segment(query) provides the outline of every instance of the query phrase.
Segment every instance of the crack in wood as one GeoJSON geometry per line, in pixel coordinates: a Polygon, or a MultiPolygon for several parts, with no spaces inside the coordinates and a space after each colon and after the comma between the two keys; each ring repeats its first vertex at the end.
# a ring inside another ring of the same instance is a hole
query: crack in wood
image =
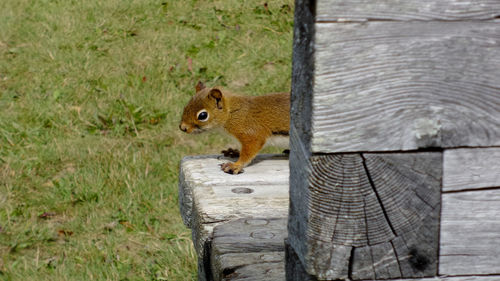
{"type": "Polygon", "coordinates": [[[392,240],[391,239],[390,243],[392,247],[394,254],[395,255],[398,266],[400,273],[400,275],[403,277],[404,276],[403,273],[401,266],[400,259],[395,247],[392,240]]]}
{"type": "Polygon", "coordinates": [[[356,247],[352,247],[351,249],[350,256],[348,264],[348,269],[347,274],[348,280],[352,280],[353,279],[352,277],[354,261],[354,254],[356,247]]]}
{"type": "MultiPolygon", "coordinates": [[[[334,227],[332,235],[331,241],[334,242],[336,235],[335,236],[337,229],[337,223],[339,218],[340,212],[337,212],[336,214],[334,227]]],[[[344,194],[344,189],[341,188],[340,198],[342,198],[344,194]]],[[[342,178],[346,177],[345,176],[344,169],[342,169],[342,178]]]]}
{"type": "Polygon", "coordinates": [[[437,206],[433,206],[424,199],[426,198],[422,198],[422,196],[417,193],[414,192],[414,195],[421,200],[421,203],[422,201],[425,205],[429,206],[433,211],[436,207],[437,206]]]}
{"type": "Polygon", "coordinates": [[[353,280],[364,280],[425,277],[437,275],[437,229],[434,225],[439,217],[439,188],[442,158],[439,152],[411,153],[342,153],[321,155],[313,154],[310,167],[308,207],[310,214],[309,226],[312,230],[307,234],[317,240],[309,240],[311,259],[304,262],[309,270],[327,281],[341,278],[353,280]]]}
{"type": "Polygon", "coordinates": [[[500,186],[493,186],[493,187],[475,188],[468,189],[450,190],[446,191],[442,191],[443,194],[462,193],[467,192],[478,192],[492,190],[496,190],[500,189],[500,186]]]}
{"type": "Polygon", "coordinates": [[[391,230],[393,235],[397,237],[397,236],[396,232],[390,220],[389,219],[387,212],[380,197],[378,192],[373,181],[370,173],[366,163],[366,160],[363,154],[358,154],[360,155],[362,159],[362,163],[367,177],[372,188],[374,192],[378,202],[381,208],[385,218],[391,230]]]}

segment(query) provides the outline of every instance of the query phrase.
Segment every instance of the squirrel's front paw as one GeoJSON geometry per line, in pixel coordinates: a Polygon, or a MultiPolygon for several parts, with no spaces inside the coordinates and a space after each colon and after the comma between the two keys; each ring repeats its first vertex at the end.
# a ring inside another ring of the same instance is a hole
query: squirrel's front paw
{"type": "Polygon", "coordinates": [[[221,169],[225,172],[231,174],[236,174],[243,173],[243,167],[242,165],[238,165],[235,163],[232,162],[228,162],[221,165],[221,169]]]}

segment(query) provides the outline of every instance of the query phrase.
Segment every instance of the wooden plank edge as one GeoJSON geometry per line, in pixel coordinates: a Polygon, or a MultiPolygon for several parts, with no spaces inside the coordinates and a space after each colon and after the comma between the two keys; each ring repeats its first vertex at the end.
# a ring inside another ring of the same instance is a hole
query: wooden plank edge
{"type": "Polygon", "coordinates": [[[246,278],[252,278],[252,280],[285,280],[284,263],[284,252],[257,252],[255,253],[231,253],[218,256],[212,256],[211,264],[214,280],[247,280],[246,278]]]}
{"type": "Polygon", "coordinates": [[[444,150],[443,169],[443,192],[448,192],[467,191],[475,189],[500,188],[500,147],[489,147],[479,148],[468,148],[448,149],[444,150]]]}

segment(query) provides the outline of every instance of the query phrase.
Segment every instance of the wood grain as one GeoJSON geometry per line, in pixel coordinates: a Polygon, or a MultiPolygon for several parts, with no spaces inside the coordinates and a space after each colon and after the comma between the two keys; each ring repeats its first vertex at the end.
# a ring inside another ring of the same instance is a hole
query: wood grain
{"type": "Polygon", "coordinates": [[[357,280],[365,278],[371,280],[376,278],[373,258],[371,252],[371,247],[366,246],[364,247],[359,247],[355,248],[353,252],[352,265],[352,279],[357,280]]]}
{"type": "Polygon", "coordinates": [[[500,15],[500,2],[488,0],[474,0],[470,1],[452,0],[442,0],[438,1],[434,0],[381,0],[377,1],[367,0],[322,0],[317,2],[317,22],[334,21],[343,22],[350,21],[387,20],[404,21],[427,20],[477,20],[494,19],[500,15]]]}
{"type": "Polygon", "coordinates": [[[211,262],[214,280],[241,280],[247,278],[254,280],[276,280],[276,278],[284,279],[284,240],[287,235],[286,226],[287,218],[268,218],[258,219],[241,219],[223,224],[214,229],[214,236],[212,242],[211,262]]]}
{"type": "Polygon", "coordinates": [[[432,278],[425,278],[419,279],[421,278],[415,279],[395,279],[392,281],[440,281],[438,280],[447,281],[496,281],[500,280],[500,275],[494,275],[490,276],[467,276],[457,277],[447,276],[443,276],[432,278]]]}
{"type": "Polygon", "coordinates": [[[291,117],[290,135],[295,134],[296,137],[300,137],[301,142],[305,147],[310,148],[311,128],[312,105],[314,74],[314,40],[315,30],[314,17],[315,9],[314,5],[316,0],[296,0],[295,7],[293,44],[292,63],[292,81],[291,98],[290,119],[291,117]]]}
{"type": "Polygon", "coordinates": [[[226,160],[220,156],[214,155],[210,156],[187,157],[182,160],[180,169],[179,196],[181,214],[187,226],[192,226],[193,216],[200,216],[203,223],[212,223],[260,214],[264,210],[257,207],[262,206],[267,206],[267,210],[271,213],[278,213],[286,216],[288,201],[288,182],[289,173],[288,160],[282,156],[276,155],[259,155],[251,166],[247,167],[245,173],[236,176],[223,173],[218,166],[226,160]]]}
{"type": "Polygon", "coordinates": [[[379,250],[383,255],[371,248],[371,254],[374,261],[384,260],[382,269],[374,265],[376,279],[383,279],[399,277],[417,277],[432,276],[437,274],[437,258],[440,205],[440,189],[442,174],[442,157],[440,152],[419,152],[421,153],[363,154],[368,172],[395,236],[389,243],[382,244],[384,251],[379,250]]]}
{"type": "Polygon", "coordinates": [[[424,22],[319,23],[315,27],[314,91],[312,121],[312,152],[317,153],[368,151],[388,151],[411,150],[430,147],[500,146],[500,61],[500,26],[497,21],[444,22],[440,21],[424,22]]]}
{"type": "Polygon", "coordinates": [[[381,243],[391,240],[394,236],[390,226],[385,217],[383,209],[379,202],[364,168],[362,157],[358,154],[347,154],[345,155],[335,155],[313,156],[311,160],[312,166],[312,173],[310,177],[310,186],[311,192],[309,200],[309,235],[310,239],[326,242],[333,241],[333,244],[355,246],[362,246],[381,243]]]}
{"type": "Polygon", "coordinates": [[[249,264],[239,267],[235,268],[234,272],[228,274],[225,278],[220,280],[230,281],[228,280],[235,281],[243,280],[246,281],[285,281],[284,266],[284,262],[282,261],[280,262],[273,262],[261,263],[249,264]]]}
{"type": "Polygon", "coordinates": [[[474,189],[496,187],[500,187],[500,148],[476,148],[472,149],[455,149],[445,150],[444,154],[443,183],[443,192],[470,189],[474,189]]]}
{"type": "Polygon", "coordinates": [[[443,194],[442,209],[440,257],[439,274],[450,275],[500,274],[500,189],[494,190],[483,190],[443,194]]]}
{"type": "Polygon", "coordinates": [[[286,226],[287,222],[287,217],[276,218],[267,217],[265,218],[256,218],[240,219],[223,224],[215,227],[212,242],[213,255],[219,255],[229,253],[236,253],[257,252],[266,251],[270,252],[275,251],[284,251],[284,240],[287,236],[286,226]]]}
{"type": "Polygon", "coordinates": [[[211,280],[210,248],[214,227],[239,218],[266,217],[286,217],[288,212],[288,195],[289,169],[288,160],[282,156],[274,155],[259,155],[252,164],[245,169],[245,173],[238,175],[230,175],[222,172],[219,165],[227,160],[219,155],[187,157],[181,160],[179,182],[179,203],[183,219],[186,225],[191,228],[193,241],[198,257],[199,280],[211,280]]]}
{"type": "MultiPolygon", "coordinates": [[[[310,158],[310,163],[302,162],[305,172],[309,172],[307,186],[302,187],[301,195],[291,201],[289,219],[289,241],[308,274],[313,275],[320,279],[346,279],[361,280],[373,278],[382,279],[433,276],[437,274],[437,260],[439,215],[440,209],[440,189],[442,170],[442,157],[440,152],[424,153],[337,154],[315,155],[310,158]],[[296,251],[306,249],[302,254],[296,251]],[[305,210],[300,210],[297,206],[302,206],[305,210]]],[[[291,168],[295,165],[297,154],[291,156],[291,168]]],[[[293,192],[299,192],[299,187],[292,187],[293,192]]]]}
{"type": "Polygon", "coordinates": [[[303,276],[305,271],[298,267],[295,268],[295,264],[305,264],[308,251],[308,243],[305,243],[303,237],[307,237],[308,233],[308,217],[310,216],[308,206],[309,202],[310,190],[308,189],[309,183],[308,179],[311,172],[310,157],[310,149],[306,149],[299,136],[299,133],[292,124],[290,138],[290,184],[290,189],[289,198],[290,202],[289,207],[288,226],[289,240],[288,242],[294,253],[293,257],[296,257],[301,260],[291,260],[286,262],[293,262],[293,264],[287,264],[287,269],[294,270],[287,273],[292,275],[303,276]]]}
{"type": "Polygon", "coordinates": [[[213,272],[219,272],[223,275],[216,276],[215,280],[221,279],[226,280],[267,280],[271,281],[276,280],[285,280],[284,265],[284,251],[278,252],[266,252],[244,253],[230,253],[218,256],[213,261],[213,266],[218,269],[213,272]]]}
{"type": "MultiPolygon", "coordinates": [[[[391,243],[387,242],[388,243],[383,243],[374,245],[370,248],[371,256],[368,260],[374,261],[372,265],[375,275],[375,279],[391,279],[401,277],[401,271],[398,262],[398,258],[391,243]]],[[[362,277],[359,279],[366,279],[366,277],[362,277]]],[[[362,259],[364,257],[357,257],[362,259]]]]}
{"type": "MultiPolygon", "coordinates": [[[[318,280],[313,276],[308,274],[305,270],[293,248],[289,244],[285,243],[285,256],[286,280],[293,281],[313,281],[318,280]]],[[[463,276],[459,277],[445,276],[437,276],[429,278],[390,279],[394,281],[496,281],[500,280],[500,275],[483,276],[479,276],[463,276]]],[[[366,259],[359,259],[355,256],[359,255],[370,258],[371,256],[369,247],[363,247],[361,248],[356,248],[354,255],[354,259],[359,261],[368,260],[366,259]]],[[[365,280],[375,280],[374,268],[369,266],[361,266],[373,274],[365,280]]],[[[363,276],[369,276],[367,274],[363,274],[363,276]]],[[[356,266],[361,264],[355,264],[356,266]]]]}

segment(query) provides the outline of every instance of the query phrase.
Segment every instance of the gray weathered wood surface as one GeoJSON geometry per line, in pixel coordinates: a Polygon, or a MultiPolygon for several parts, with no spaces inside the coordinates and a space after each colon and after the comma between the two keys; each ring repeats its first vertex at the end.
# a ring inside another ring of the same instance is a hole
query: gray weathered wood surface
{"type": "Polygon", "coordinates": [[[318,279],[314,276],[307,273],[302,263],[296,253],[287,240],[285,240],[285,276],[287,281],[317,281],[318,279]]]}
{"type": "Polygon", "coordinates": [[[497,276],[491,275],[493,276],[474,276],[454,277],[448,277],[444,276],[431,278],[413,279],[396,279],[392,281],[404,281],[402,280],[409,281],[441,281],[439,280],[446,281],[496,281],[500,280],[500,275],[495,275],[497,276]]]}
{"type": "MultiPolygon", "coordinates": [[[[313,156],[309,159],[301,159],[300,153],[290,154],[291,182],[301,182],[306,179],[307,189],[291,186],[291,197],[296,192],[301,192],[299,196],[304,203],[292,201],[289,219],[289,242],[297,253],[308,273],[327,280],[350,278],[356,280],[375,278],[380,279],[433,276],[437,274],[437,259],[441,177],[442,171],[442,157],[440,152],[428,153],[351,154],[333,154],[313,156]]],[[[292,140],[292,152],[294,147],[296,143],[292,140]]]]}
{"type": "Polygon", "coordinates": [[[288,178],[289,174],[288,159],[281,155],[260,155],[246,168],[244,173],[240,175],[231,175],[221,171],[220,164],[231,160],[218,155],[210,155],[208,156],[200,156],[186,157],[181,161],[179,189],[180,193],[179,197],[181,212],[184,221],[187,226],[191,225],[193,217],[193,209],[198,208],[203,218],[203,223],[208,223],[250,216],[262,213],[258,206],[265,206],[270,213],[277,212],[281,214],[286,214],[288,199],[288,178]]]}
{"type": "MultiPolygon", "coordinates": [[[[314,48],[316,0],[295,0],[295,7],[292,71],[291,106],[290,113],[291,117],[290,132],[290,164],[296,163],[290,176],[290,200],[288,232],[297,237],[307,237],[307,229],[303,222],[307,220],[309,215],[307,206],[308,202],[305,198],[309,195],[306,188],[310,171],[308,160],[311,155],[310,145],[311,139],[311,131],[312,103],[314,79],[314,48]],[[301,169],[297,164],[302,163],[301,169]]],[[[306,254],[308,250],[306,243],[294,243],[295,250],[293,255],[287,257],[286,264],[286,270],[287,280],[307,281],[305,269],[301,267],[303,263],[295,252],[306,254]]],[[[291,245],[287,247],[292,249],[291,245]]]]}
{"type": "Polygon", "coordinates": [[[471,189],[487,188],[494,187],[500,187],[500,147],[496,148],[482,148],[460,149],[449,149],[444,152],[443,169],[443,192],[471,189]]]}
{"type": "Polygon", "coordinates": [[[220,255],[230,253],[259,252],[264,251],[272,252],[279,251],[284,251],[284,240],[287,235],[286,229],[287,217],[267,217],[265,218],[246,218],[233,221],[215,227],[212,242],[213,255],[220,255]]]}
{"type": "Polygon", "coordinates": [[[312,102],[312,97],[314,78],[314,30],[315,26],[314,21],[314,4],[315,0],[296,0],[295,11],[294,36],[293,45],[292,70],[291,108],[290,113],[291,117],[290,136],[301,136],[300,141],[309,152],[311,132],[312,102]]]}
{"type": "MultiPolygon", "coordinates": [[[[488,203],[472,202],[486,194],[470,196],[468,190],[485,188],[474,192],[491,192],[497,184],[498,177],[496,155],[487,157],[470,155],[462,147],[500,147],[500,1],[464,0],[379,0],[297,0],[295,10],[294,49],[292,81],[290,180],[289,248],[294,254],[286,256],[287,277],[291,280],[305,280],[346,278],[367,280],[442,275],[491,274],[487,277],[441,277],[413,280],[500,280],[495,266],[477,266],[485,258],[500,255],[493,245],[498,245],[496,222],[490,222],[491,216],[500,214],[500,205],[493,195],[488,203]],[[473,223],[480,226],[477,233],[470,236],[478,246],[483,238],[492,249],[480,248],[473,256],[478,258],[476,263],[466,264],[467,238],[455,233],[473,223]],[[467,211],[467,207],[480,211],[463,216],[464,222],[444,209],[441,223],[450,227],[439,228],[441,197],[450,210],[467,211]],[[438,256],[439,229],[448,242],[440,246],[440,254],[451,252],[446,256],[438,256]],[[446,155],[440,152],[420,152],[429,148],[444,149],[446,155]],[[454,274],[451,266],[468,268],[454,274]],[[460,200],[453,196],[468,195],[460,200]],[[367,153],[388,151],[393,153],[367,153]]],[[[489,260],[500,264],[496,258],[489,260]]]]}
{"type": "Polygon", "coordinates": [[[308,236],[308,222],[311,215],[308,205],[310,201],[306,199],[310,196],[309,183],[309,176],[311,172],[311,166],[309,160],[311,156],[310,149],[306,148],[307,144],[303,144],[302,140],[298,138],[303,136],[300,131],[294,132],[294,127],[293,122],[291,126],[290,145],[290,183],[291,181],[289,196],[290,203],[288,221],[288,243],[294,254],[287,257],[286,262],[287,276],[302,276],[305,271],[305,258],[309,250],[308,244],[304,238],[308,236]],[[297,265],[300,264],[304,266],[303,270],[297,265]],[[299,261],[294,261],[293,258],[299,258],[299,261]],[[289,262],[293,266],[288,266],[289,262]],[[292,269],[292,273],[287,271],[292,269]]]}
{"type": "Polygon", "coordinates": [[[500,66],[500,20],[487,21],[439,21],[342,23],[317,23],[314,27],[314,85],[312,107],[312,152],[400,151],[431,147],[500,146],[500,66]]]}
{"type": "Polygon", "coordinates": [[[212,242],[211,264],[214,280],[284,280],[284,240],[287,235],[286,226],[287,218],[268,218],[259,219],[241,219],[234,221],[215,227],[212,242]]]}
{"type": "Polygon", "coordinates": [[[194,246],[198,255],[199,267],[199,280],[210,280],[211,276],[209,263],[210,255],[210,245],[213,234],[213,228],[229,221],[241,218],[264,217],[286,217],[288,213],[288,197],[289,167],[287,158],[281,155],[259,155],[251,165],[245,168],[244,174],[232,175],[222,172],[219,165],[230,160],[216,155],[187,157],[181,160],[179,182],[179,204],[184,223],[191,228],[194,246]]]}
{"type": "MultiPolygon", "coordinates": [[[[183,194],[196,194],[190,203],[206,200],[217,203],[215,197],[219,196],[222,201],[229,200],[235,204],[233,212],[229,212],[224,208],[216,209],[208,208],[210,216],[203,215],[205,203],[195,203],[188,212],[186,206],[182,207],[183,211],[192,214],[185,220],[192,223],[194,240],[204,241],[196,248],[201,259],[212,259],[212,264],[201,262],[201,266],[217,267],[227,274],[227,280],[258,280],[264,276],[270,280],[283,277],[279,271],[283,266],[282,237],[276,239],[275,235],[266,235],[266,230],[255,236],[263,239],[269,237],[268,248],[263,242],[252,247],[250,231],[244,227],[224,226],[224,224],[240,217],[245,218],[245,213],[236,209],[246,210],[252,205],[251,200],[236,200],[232,194],[221,191],[253,186],[244,184],[239,176],[233,176],[228,188],[214,176],[205,174],[215,173],[213,165],[225,161],[216,156],[187,157],[181,166],[182,175],[180,185],[183,194]],[[225,252],[214,256],[212,252],[204,253],[206,249],[210,250],[212,243],[214,227],[222,229],[220,233],[226,233],[217,237],[221,242],[216,248],[225,252]],[[223,218],[228,216],[228,220],[214,221],[211,217],[223,218]],[[242,253],[253,247],[256,252],[242,253]],[[211,187],[205,184],[204,178],[210,182],[211,187]],[[207,223],[199,222],[204,218],[208,218],[207,223]],[[215,215],[219,211],[224,215],[215,215]]],[[[349,255],[353,255],[351,267],[353,279],[366,278],[397,278],[398,274],[404,275],[414,271],[409,260],[417,253],[411,245],[426,244],[426,240],[433,240],[434,224],[424,220],[417,232],[405,231],[411,226],[400,222],[409,221],[418,224],[418,217],[427,211],[429,207],[424,207],[419,214],[411,212],[412,206],[422,206],[412,200],[422,200],[431,206],[438,203],[430,190],[418,189],[412,197],[405,196],[404,190],[408,190],[407,182],[425,186],[427,181],[439,181],[439,177],[433,179],[432,175],[421,171],[426,169],[435,170],[439,175],[439,153],[422,153],[435,156],[418,160],[420,153],[363,153],[364,159],[358,160],[364,162],[375,187],[396,181],[400,189],[387,192],[384,188],[378,189],[378,194],[388,218],[396,217],[392,226],[398,236],[390,242],[376,244],[372,247],[358,245],[354,247],[337,245],[333,258],[336,263],[343,262],[341,269],[349,266],[349,255]],[[406,198],[401,205],[396,201],[384,203],[384,198],[392,193],[394,198],[406,198]],[[402,262],[397,266],[396,259],[408,260],[402,262]],[[412,237],[413,232],[424,236],[412,237]],[[401,154],[407,161],[401,161],[401,154]]],[[[500,245],[500,189],[491,189],[470,191],[457,191],[442,194],[441,240],[439,273],[443,275],[498,274],[490,277],[476,277],[421,279],[426,281],[435,280],[465,281],[474,280],[500,280],[500,254],[496,245],[500,245]]],[[[272,174],[273,181],[281,177],[286,181],[281,184],[273,182],[273,188],[281,186],[285,189],[275,193],[260,193],[267,201],[259,205],[263,215],[259,217],[256,211],[250,212],[254,218],[274,218],[278,214],[286,216],[288,206],[287,179],[278,174],[285,172],[288,176],[287,163],[282,157],[261,156],[260,167],[272,174]],[[268,203],[282,201],[282,211],[269,213],[264,205],[268,203]],[[273,165],[267,161],[277,161],[273,165]]],[[[372,237],[361,231],[358,235],[349,231],[343,237],[353,236],[350,241],[369,241],[368,237],[372,237]]],[[[307,180],[307,176],[302,173],[293,173],[292,180],[307,180]]],[[[299,211],[295,216],[310,215],[309,210],[302,212],[293,206],[291,213],[299,211]]],[[[355,205],[349,207],[349,214],[360,215],[355,205]]],[[[347,223],[347,219],[343,213],[339,225],[347,223]]],[[[255,167],[249,166],[246,172],[257,173],[255,167]]],[[[370,223],[382,225],[376,218],[370,218],[370,223]]],[[[371,241],[381,241],[379,236],[374,236],[371,241]]],[[[271,219],[273,223],[269,229],[274,229],[274,222],[280,221],[271,219]]],[[[344,172],[356,170],[345,167],[344,172]]],[[[260,175],[258,183],[264,183],[260,175]]],[[[297,157],[297,153],[292,153],[291,157],[297,157]]],[[[358,154],[348,154],[351,158],[358,154]]],[[[255,198],[258,202],[265,199],[255,198]]],[[[307,169],[308,162],[303,162],[307,169]]],[[[257,181],[252,177],[252,184],[257,181]]],[[[371,200],[369,195],[364,200],[371,200]]],[[[255,220],[257,227],[260,220],[255,220]]],[[[418,265],[418,258],[413,263],[418,265]]],[[[280,227],[285,228],[284,221],[280,227]]],[[[310,196],[303,193],[300,196],[310,196]]],[[[383,228],[375,227],[377,231],[383,228]]],[[[328,203],[323,199],[323,204],[328,203]]],[[[433,215],[426,218],[432,219],[433,215]]]]}
{"type": "Polygon", "coordinates": [[[224,255],[222,258],[230,264],[234,263],[234,261],[245,261],[241,266],[230,267],[235,271],[228,271],[224,278],[219,280],[225,280],[237,281],[241,280],[250,281],[280,281],[285,280],[283,252],[264,252],[262,253],[238,254],[232,254],[224,255]]]}
{"type": "Polygon", "coordinates": [[[317,0],[317,22],[323,22],[336,21],[340,22],[353,21],[384,20],[403,21],[426,20],[481,20],[494,19],[500,15],[500,2],[493,0],[474,0],[466,2],[462,0],[389,0],[317,0]]]}
{"type": "MultiPolygon", "coordinates": [[[[286,280],[291,281],[317,281],[318,279],[314,276],[307,274],[307,273],[300,262],[293,249],[289,244],[285,243],[285,264],[286,280]]],[[[500,280],[500,275],[475,276],[461,276],[457,277],[447,276],[437,276],[429,278],[422,278],[400,279],[389,279],[395,281],[496,281],[500,280]]],[[[374,280],[372,279],[366,279],[369,280],[374,280]]]]}
{"type": "Polygon", "coordinates": [[[439,273],[445,275],[500,274],[500,189],[490,190],[483,190],[443,194],[441,228],[440,256],[439,273]]]}

